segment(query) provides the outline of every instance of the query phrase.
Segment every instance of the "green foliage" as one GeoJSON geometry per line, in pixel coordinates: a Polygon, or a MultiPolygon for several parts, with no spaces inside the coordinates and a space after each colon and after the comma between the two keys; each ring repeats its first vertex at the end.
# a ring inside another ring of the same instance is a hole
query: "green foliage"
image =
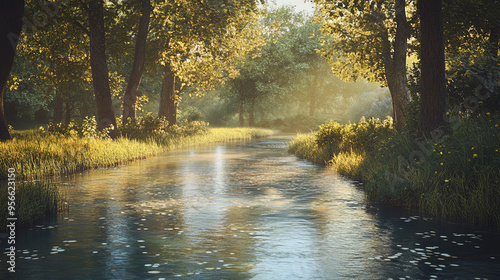
{"type": "Polygon", "coordinates": [[[450,135],[436,135],[432,138],[419,139],[407,130],[397,134],[389,127],[377,127],[377,123],[358,125],[342,125],[334,123],[325,124],[316,136],[298,136],[290,145],[290,151],[297,155],[319,163],[326,162],[341,174],[363,181],[365,189],[370,198],[391,206],[399,206],[420,211],[424,214],[454,220],[462,220],[474,223],[489,224],[500,227],[500,191],[498,187],[500,180],[500,115],[487,112],[476,116],[464,118],[457,116],[450,117],[452,131],[450,135]],[[374,145],[370,145],[369,139],[374,139],[374,145]],[[317,160],[326,156],[330,159],[317,160]]]}
{"type": "Polygon", "coordinates": [[[180,118],[182,123],[182,121],[186,122],[199,121],[202,119],[202,114],[200,110],[194,107],[187,107],[186,109],[182,110],[180,115],[179,118],[180,118]]]}
{"type": "Polygon", "coordinates": [[[51,122],[47,124],[46,128],[40,126],[40,131],[46,134],[53,135],[62,135],[68,137],[98,138],[109,138],[109,128],[99,131],[98,129],[96,120],[94,116],[90,117],[85,117],[83,121],[80,123],[73,121],[66,124],[64,123],[59,123],[55,124],[51,122]]]}
{"type": "Polygon", "coordinates": [[[447,72],[447,89],[449,93],[449,98],[450,106],[457,108],[462,112],[473,113],[477,114],[485,109],[492,111],[498,111],[500,107],[500,68],[497,60],[487,56],[476,56],[466,53],[457,58],[453,59],[451,64],[447,72]]]}
{"type": "MultiPolygon", "coordinates": [[[[315,0],[318,10],[316,20],[322,24],[321,28],[323,32],[321,53],[325,56],[332,66],[334,73],[346,80],[355,80],[361,77],[373,82],[377,82],[386,85],[385,63],[387,59],[386,55],[394,50],[396,33],[395,8],[395,1],[359,1],[345,0],[339,1],[315,0]]],[[[406,11],[410,19],[416,15],[415,3],[411,0],[406,6],[406,11]]]]}
{"type": "Polygon", "coordinates": [[[371,118],[369,119],[358,123],[342,125],[336,122],[332,121],[321,126],[316,136],[316,143],[321,147],[327,150],[330,156],[338,154],[342,152],[354,152],[358,154],[367,154],[372,153],[378,149],[389,139],[396,133],[392,125],[392,120],[389,118],[381,122],[380,119],[371,118]]]}
{"type": "Polygon", "coordinates": [[[123,136],[132,139],[147,139],[151,137],[158,139],[170,138],[185,137],[206,133],[207,129],[208,123],[201,121],[197,121],[187,122],[180,125],[175,125],[169,126],[167,121],[164,117],[158,118],[149,113],[144,116],[138,117],[135,123],[130,122],[124,125],[117,119],[118,127],[118,132],[123,136]]]}
{"type": "MultiPolygon", "coordinates": [[[[16,216],[17,220],[16,225],[21,227],[33,225],[38,222],[43,222],[58,212],[64,211],[64,198],[57,186],[49,182],[35,181],[33,182],[20,182],[16,184],[16,194],[15,198],[16,216]]],[[[2,207],[0,210],[0,225],[7,225],[7,207],[2,207]]],[[[2,191],[0,194],[0,203],[3,205],[7,205],[8,198],[7,191],[2,191]]],[[[1,227],[0,232],[4,232],[7,228],[3,226],[1,227]]]]}

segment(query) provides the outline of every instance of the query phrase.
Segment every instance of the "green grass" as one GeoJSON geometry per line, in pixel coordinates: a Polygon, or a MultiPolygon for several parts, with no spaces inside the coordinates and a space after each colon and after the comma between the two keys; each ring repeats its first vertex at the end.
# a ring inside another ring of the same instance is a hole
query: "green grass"
{"type": "MultiPolygon", "coordinates": [[[[34,181],[23,182],[23,180],[31,180],[81,171],[87,169],[106,167],[121,165],[133,160],[144,158],[176,149],[221,142],[249,140],[272,135],[273,130],[253,128],[209,128],[208,130],[191,135],[181,133],[147,136],[139,140],[122,137],[115,140],[99,138],[91,138],[43,133],[38,130],[16,131],[12,132],[13,140],[5,142],[0,142],[0,177],[7,182],[8,168],[14,168],[16,177],[16,214],[18,226],[30,225],[43,220],[60,210],[63,203],[63,198],[56,185],[48,182],[34,181]]],[[[0,204],[6,207],[0,207],[0,221],[2,225],[6,225],[8,193],[6,189],[0,193],[0,204]]],[[[0,231],[7,230],[3,226],[0,231]]]]}
{"type": "MultiPolygon", "coordinates": [[[[16,181],[15,199],[14,212],[16,219],[16,228],[32,225],[37,222],[42,222],[52,215],[64,209],[64,196],[61,194],[56,185],[49,182],[34,181],[32,182],[22,182],[16,181]]],[[[0,202],[5,207],[0,207],[0,225],[6,225],[7,223],[8,211],[7,204],[8,198],[7,187],[5,190],[0,193],[0,202]]],[[[1,227],[0,232],[6,232],[7,228],[3,226],[1,227]]]]}
{"type": "Polygon", "coordinates": [[[159,154],[173,149],[205,144],[241,140],[248,140],[254,138],[272,135],[272,130],[252,128],[209,128],[207,132],[200,134],[188,136],[162,136],[148,137],[142,140],[130,139],[122,137],[115,140],[96,138],[69,137],[62,135],[42,134],[36,131],[15,132],[13,140],[6,142],[0,142],[0,178],[7,179],[7,168],[16,168],[18,178],[26,180],[36,179],[48,176],[58,175],[81,171],[87,169],[115,166],[125,164],[126,162],[159,154]]]}
{"type": "Polygon", "coordinates": [[[321,130],[316,134],[300,135],[290,143],[289,151],[301,157],[320,164],[327,164],[341,174],[365,182],[364,187],[369,197],[385,205],[402,207],[416,210],[421,213],[449,220],[457,220],[500,227],[500,117],[486,114],[478,117],[456,118],[451,124],[452,132],[444,137],[419,139],[409,132],[391,133],[378,133],[376,145],[367,145],[359,139],[367,139],[364,130],[355,130],[349,125],[330,126],[326,129],[321,130]]]}

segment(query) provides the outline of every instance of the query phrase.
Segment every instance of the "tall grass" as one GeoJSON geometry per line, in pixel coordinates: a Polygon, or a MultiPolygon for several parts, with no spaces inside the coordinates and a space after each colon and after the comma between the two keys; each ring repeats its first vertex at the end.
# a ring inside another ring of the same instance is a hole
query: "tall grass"
{"type": "Polygon", "coordinates": [[[184,135],[166,136],[159,135],[147,137],[139,140],[122,137],[115,140],[96,138],[72,137],[55,134],[43,134],[36,132],[26,132],[23,136],[7,142],[0,142],[0,178],[7,178],[7,168],[16,168],[18,177],[24,179],[32,179],[81,171],[87,169],[120,165],[132,160],[143,158],[165,152],[177,148],[219,142],[244,140],[271,135],[273,131],[264,129],[248,128],[213,128],[201,134],[182,136],[184,135]]]}
{"type": "MultiPolygon", "coordinates": [[[[23,182],[16,184],[14,212],[17,219],[16,222],[16,228],[31,225],[37,222],[44,221],[48,217],[64,209],[64,195],[58,190],[57,186],[49,182],[36,181],[32,182],[23,182]]],[[[0,207],[0,224],[2,225],[0,232],[4,232],[7,230],[5,226],[7,222],[8,213],[7,204],[8,199],[6,187],[4,191],[0,192],[0,204],[5,207],[0,207]]]]}
{"type": "Polygon", "coordinates": [[[290,144],[289,150],[295,154],[317,163],[326,163],[343,175],[363,181],[369,197],[385,205],[400,206],[445,219],[458,220],[481,224],[490,224],[500,228],[500,117],[485,114],[479,117],[457,118],[451,123],[451,133],[443,137],[433,138],[419,138],[407,131],[396,133],[385,131],[372,138],[375,145],[366,145],[363,141],[367,140],[364,130],[354,130],[352,125],[330,125],[316,134],[300,135],[290,144]]]}
{"type": "MultiPolygon", "coordinates": [[[[13,140],[6,142],[0,142],[0,178],[6,179],[8,175],[8,169],[13,167],[16,171],[16,182],[20,182],[16,190],[16,214],[18,226],[31,225],[61,210],[63,196],[59,192],[57,186],[48,182],[33,181],[29,182],[21,182],[25,180],[38,179],[49,176],[66,174],[87,169],[120,165],[130,161],[166,152],[175,149],[218,142],[226,142],[240,140],[248,140],[273,134],[272,130],[252,128],[215,128],[201,131],[194,134],[177,128],[181,132],[144,135],[139,139],[122,137],[115,140],[97,137],[82,137],[73,132],[73,126],[68,130],[61,127],[55,127],[64,133],[48,133],[36,130],[12,132],[13,140]]],[[[0,194],[0,204],[6,207],[0,207],[0,224],[5,225],[7,221],[7,192],[6,187],[0,194]]],[[[0,231],[5,231],[4,226],[0,231]]]]}

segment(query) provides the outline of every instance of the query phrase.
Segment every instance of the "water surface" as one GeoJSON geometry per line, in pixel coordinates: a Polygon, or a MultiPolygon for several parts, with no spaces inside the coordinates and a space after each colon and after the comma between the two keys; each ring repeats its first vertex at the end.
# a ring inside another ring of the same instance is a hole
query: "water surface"
{"type": "MultiPolygon", "coordinates": [[[[286,152],[287,140],[280,137],[239,144],[225,144],[180,151],[132,163],[123,167],[90,171],[64,178],[59,183],[68,196],[69,212],[52,224],[41,225],[17,233],[17,273],[8,275],[5,254],[0,263],[1,279],[288,279],[500,279],[500,237],[498,233],[461,224],[445,223],[414,215],[383,211],[368,202],[358,184],[337,175],[329,169],[300,160],[286,152]]],[[[6,240],[1,239],[2,248],[7,247],[6,240]]]]}

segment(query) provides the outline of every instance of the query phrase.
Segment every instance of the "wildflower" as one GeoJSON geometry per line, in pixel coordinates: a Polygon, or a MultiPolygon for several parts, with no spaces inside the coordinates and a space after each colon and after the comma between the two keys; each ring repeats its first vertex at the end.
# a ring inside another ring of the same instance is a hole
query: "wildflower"
{"type": "Polygon", "coordinates": [[[472,147],[471,150],[474,150],[474,147],[472,147]]]}
{"type": "Polygon", "coordinates": [[[434,152],[436,152],[435,148],[433,151],[434,152]]]}
{"type": "Polygon", "coordinates": [[[442,153],[444,152],[440,152],[440,155],[444,154],[442,153]]]}
{"type": "Polygon", "coordinates": [[[477,154],[473,154],[473,158],[476,158],[477,156],[477,154]]]}
{"type": "Polygon", "coordinates": [[[490,116],[490,112],[487,112],[486,115],[489,116],[490,116]]]}
{"type": "Polygon", "coordinates": [[[499,125],[497,124],[495,124],[496,129],[499,125]]]}
{"type": "Polygon", "coordinates": [[[450,181],[446,179],[446,180],[443,181],[447,183],[450,181]]]}
{"type": "Polygon", "coordinates": [[[444,163],[441,162],[440,164],[442,167],[444,163]]]}

